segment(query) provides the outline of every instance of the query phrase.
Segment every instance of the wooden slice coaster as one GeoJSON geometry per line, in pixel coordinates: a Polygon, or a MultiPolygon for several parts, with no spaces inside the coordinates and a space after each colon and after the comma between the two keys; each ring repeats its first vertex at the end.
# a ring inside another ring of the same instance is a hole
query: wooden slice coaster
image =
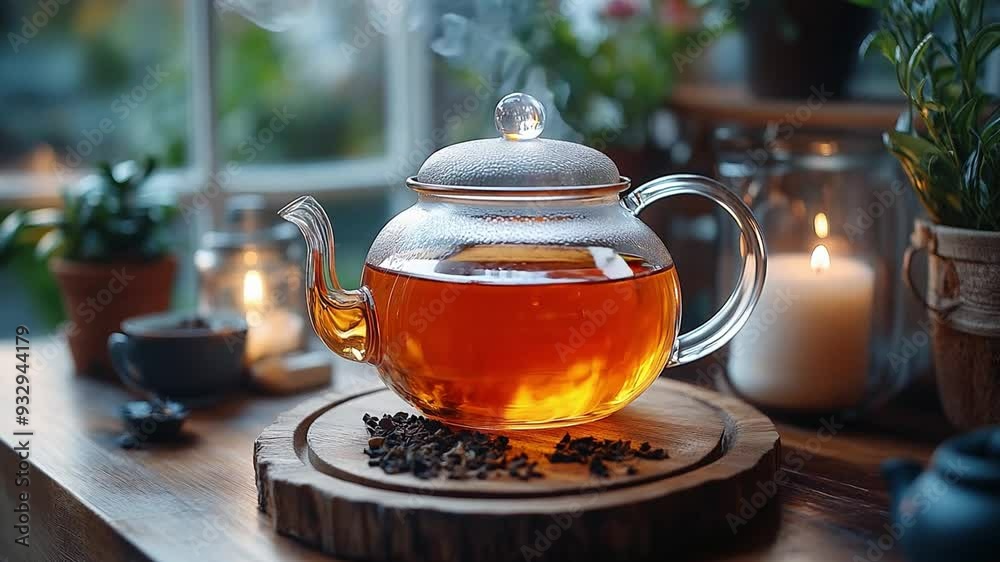
{"type": "Polygon", "coordinates": [[[526,451],[546,477],[522,481],[505,475],[485,480],[418,479],[409,474],[388,475],[369,465],[363,452],[369,438],[361,420],[364,413],[416,412],[386,388],[347,396],[327,395],[306,402],[282,416],[257,439],[255,453],[259,507],[270,515],[275,529],[336,556],[362,560],[509,560],[609,558],[667,556],[693,541],[723,539],[732,535],[726,515],[738,515],[742,503],[773,478],[778,465],[779,437],[769,419],[741,401],[683,383],[661,378],[632,405],[604,420],[572,428],[508,432],[513,453],[526,451]],[[629,475],[612,463],[613,477],[595,478],[583,464],[550,464],[544,457],[568,430],[571,435],[630,440],[636,445],[645,441],[669,451],[669,460],[637,460],[638,473],[629,475]]]}

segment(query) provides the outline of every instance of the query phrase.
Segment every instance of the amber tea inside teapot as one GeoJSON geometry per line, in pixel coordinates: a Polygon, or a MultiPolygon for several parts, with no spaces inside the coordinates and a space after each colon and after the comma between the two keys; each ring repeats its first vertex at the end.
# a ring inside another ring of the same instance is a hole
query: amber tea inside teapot
{"type": "Polygon", "coordinates": [[[307,298],[314,330],[329,348],[344,358],[372,363],[390,388],[425,415],[456,425],[485,429],[514,429],[564,426],[596,420],[621,409],[649,387],[664,368],[697,359],[723,346],[745,322],[760,294],[765,272],[765,249],[758,226],[744,203],[717,182],[700,176],[676,175],[655,179],[622,196],[631,184],[604,153],[576,143],[538,138],[544,128],[544,109],[531,95],[511,94],[499,101],[495,116],[500,137],[453,144],[431,155],[407,185],[417,193],[417,203],[389,221],[368,252],[360,290],[341,289],[334,270],[333,230],[324,211],[312,197],[300,197],[279,213],[300,228],[309,246],[307,298]],[[741,274],[733,296],[707,323],[680,335],[681,290],[672,258],[663,243],[636,215],[650,203],[676,194],[702,195],[718,203],[739,224],[745,249],[741,274]]]}

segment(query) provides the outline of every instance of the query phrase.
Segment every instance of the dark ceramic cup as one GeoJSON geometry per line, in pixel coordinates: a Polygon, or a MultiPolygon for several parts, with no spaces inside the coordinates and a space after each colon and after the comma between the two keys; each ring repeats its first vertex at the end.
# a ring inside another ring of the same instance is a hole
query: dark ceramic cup
{"type": "Polygon", "coordinates": [[[129,318],[122,322],[122,331],[114,333],[107,340],[113,367],[125,383],[161,398],[168,398],[188,404],[213,401],[242,385],[246,378],[245,355],[247,328],[246,320],[239,313],[217,312],[201,318],[204,322],[192,323],[193,313],[164,313],[129,318]]]}

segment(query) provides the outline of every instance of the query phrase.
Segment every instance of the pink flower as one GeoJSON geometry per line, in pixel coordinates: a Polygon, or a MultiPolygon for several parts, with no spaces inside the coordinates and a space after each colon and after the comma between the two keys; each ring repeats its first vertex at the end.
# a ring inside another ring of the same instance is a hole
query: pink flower
{"type": "Polygon", "coordinates": [[[633,0],[611,0],[605,7],[604,14],[607,17],[617,19],[629,19],[636,15],[639,11],[637,6],[633,0]]]}
{"type": "Polygon", "coordinates": [[[683,29],[692,30],[698,28],[700,21],[699,12],[694,8],[685,0],[667,0],[661,4],[660,13],[660,20],[662,24],[678,29],[683,29]]]}

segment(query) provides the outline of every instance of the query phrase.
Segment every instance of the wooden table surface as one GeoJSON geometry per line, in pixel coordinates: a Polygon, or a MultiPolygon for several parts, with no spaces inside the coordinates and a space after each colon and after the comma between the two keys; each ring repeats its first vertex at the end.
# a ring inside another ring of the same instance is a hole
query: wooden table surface
{"type": "MultiPolygon", "coordinates": [[[[114,560],[211,561],[331,560],[271,531],[266,517],[258,512],[252,460],[253,442],[257,435],[281,413],[316,393],[277,398],[245,394],[215,408],[195,411],[187,426],[189,436],[183,443],[132,450],[120,449],[116,440],[121,430],[116,409],[129,397],[124,390],[108,383],[72,375],[66,351],[58,346],[52,358],[32,368],[30,423],[30,548],[15,545],[15,513],[9,508],[23,488],[15,488],[17,427],[14,421],[14,342],[1,340],[4,406],[0,414],[0,461],[4,507],[0,512],[0,560],[114,560]]],[[[779,489],[780,508],[749,515],[748,524],[697,552],[683,555],[680,559],[742,561],[814,561],[869,559],[868,547],[886,531],[888,497],[877,470],[880,462],[890,456],[909,456],[926,461],[938,441],[948,433],[938,415],[910,410],[892,416],[899,424],[887,424],[888,414],[880,415],[878,424],[832,420],[835,436],[817,422],[778,423],[783,449],[781,454],[788,478],[779,489]]],[[[333,391],[347,392],[379,384],[371,368],[339,361],[335,366],[333,391]]],[[[902,554],[891,548],[880,560],[900,560],[902,554]]]]}

